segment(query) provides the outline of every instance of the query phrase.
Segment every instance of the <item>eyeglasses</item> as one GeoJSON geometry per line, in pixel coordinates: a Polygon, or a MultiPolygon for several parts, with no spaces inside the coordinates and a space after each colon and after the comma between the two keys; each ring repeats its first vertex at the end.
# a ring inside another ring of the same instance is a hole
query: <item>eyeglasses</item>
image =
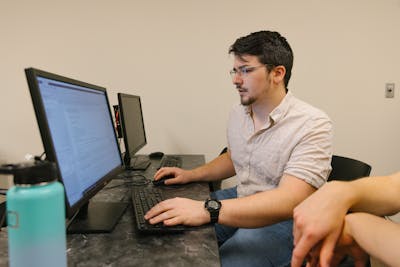
{"type": "Polygon", "coordinates": [[[269,65],[267,64],[263,64],[265,65],[255,66],[244,66],[237,68],[239,69],[234,69],[230,70],[230,74],[233,79],[237,73],[240,77],[243,77],[247,76],[247,74],[252,72],[257,69],[269,65]]]}

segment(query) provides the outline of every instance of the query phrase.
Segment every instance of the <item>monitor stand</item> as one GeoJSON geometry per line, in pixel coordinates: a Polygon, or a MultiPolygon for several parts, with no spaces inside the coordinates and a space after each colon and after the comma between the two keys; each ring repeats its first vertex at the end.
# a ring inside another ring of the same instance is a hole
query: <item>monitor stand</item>
{"type": "Polygon", "coordinates": [[[131,159],[125,155],[126,170],[140,170],[144,171],[145,170],[150,166],[151,162],[151,160],[147,157],[149,156],[141,155],[136,155],[131,159]]]}
{"type": "Polygon", "coordinates": [[[76,216],[72,220],[70,224],[67,229],[67,234],[98,233],[107,233],[112,232],[121,217],[125,211],[129,203],[117,202],[90,202],[81,208],[76,216]]]}

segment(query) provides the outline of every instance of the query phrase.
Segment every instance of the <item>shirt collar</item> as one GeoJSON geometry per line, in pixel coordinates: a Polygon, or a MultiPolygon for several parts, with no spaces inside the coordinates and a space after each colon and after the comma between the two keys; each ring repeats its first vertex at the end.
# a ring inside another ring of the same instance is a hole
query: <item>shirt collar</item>
{"type": "MultiPolygon", "coordinates": [[[[269,115],[269,121],[273,123],[275,123],[279,121],[279,120],[283,118],[290,106],[291,100],[292,98],[293,100],[293,96],[291,92],[292,91],[288,91],[283,99],[279,105],[273,109],[269,115]]],[[[247,115],[251,115],[251,107],[249,106],[243,106],[244,110],[247,115]]]]}
{"type": "Polygon", "coordinates": [[[243,106],[245,113],[249,115],[251,114],[251,110],[250,106],[243,106]]]}
{"type": "Polygon", "coordinates": [[[288,110],[289,110],[291,101],[293,98],[292,92],[288,91],[285,96],[282,100],[280,104],[274,109],[273,109],[269,115],[270,119],[276,123],[284,117],[288,110]]]}

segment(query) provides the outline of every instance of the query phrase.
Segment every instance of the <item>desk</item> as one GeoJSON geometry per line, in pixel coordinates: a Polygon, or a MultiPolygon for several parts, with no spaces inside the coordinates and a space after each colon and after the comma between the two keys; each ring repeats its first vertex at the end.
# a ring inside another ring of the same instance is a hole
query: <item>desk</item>
{"type": "MultiPolygon", "coordinates": [[[[87,235],[77,234],[67,236],[67,250],[68,266],[220,266],[217,242],[213,225],[207,226],[194,230],[176,234],[152,235],[144,235],[137,232],[135,226],[135,220],[131,205],[129,205],[113,232],[105,234],[91,234],[87,235]]],[[[208,183],[194,183],[173,188],[164,188],[164,196],[169,197],[180,196],[204,201],[209,195],[208,183]]],[[[119,179],[115,179],[94,197],[92,201],[130,201],[129,187],[123,186],[116,186],[124,182],[119,179]]],[[[7,249],[7,235],[4,227],[0,233],[0,266],[8,266],[7,249]]],[[[183,155],[183,168],[189,169],[204,164],[204,155],[183,155]]],[[[159,164],[159,160],[152,160],[152,164],[143,174],[148,178],[152,178],[159,164]]]]}

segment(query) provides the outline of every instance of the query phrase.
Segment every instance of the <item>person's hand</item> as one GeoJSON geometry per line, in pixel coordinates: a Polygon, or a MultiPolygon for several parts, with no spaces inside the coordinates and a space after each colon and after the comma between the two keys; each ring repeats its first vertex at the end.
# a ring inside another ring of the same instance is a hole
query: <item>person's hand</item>
{"type": "Polygon", "coordinates": [[[320,263],[321,251],[321,243],[314,247],[307,256],[307,263],[306,267],[323,266],[327,266],[334,267],[339,265],[346,255],[352,256],[354,265],[356,267],[364,267],[368,261],[369,257],[367,253],[360,247],[354,239],[351,233],[350,227],[348,227],[349,223],[349,219],[351,222],[351,217],[355,215],[350,214],[345,217],[345,222],[331,259],[328,265],[322,264],[320,263]]]}
{"type": "Polygon", "coordinates": [[[181,224],[191,226],[197,226],[205,224],[210,222],[210,215],[208,211],[204,208],[204,202],[200,201],[197,201],[185,198],[172,198],[161,202],[156,205],[147,212],[144,218],[149,221],[150,224],[156,224],[162,222],[167,226],[171,226],[181,224]]]}
{"type": "Polygon", "coordinates": [[[334,248],[341,234],[345,216],[349,208],[349,206],[344,196],[345,192],[340,183],[331,183],[325,185],[297,206],[294,210],[293,216],[294,222],[293,226],[294,244],[295,245],[292,256],[291,267],[300,267],[308,254],[318,254],[318,261],[323,266],[329,266],[334,254],[334,248]]]}
{"type": "Polygon", "coordinates": [[[368,261],[369,257],[367,253],[360,247],[354,239],[351,231],[351,227],[348,226],[352,224],[353,218],[358,216],[356,213],[346,215],[345,220],[344,226],[339,240],[336,247],[335,252],[333,259],[333,263],[339,264],[341,258],[345,255],[351,255],[354,261],[354,267],[364,267],[368,261]]]}
{"type": "Polygon", "coordinates": [[[165,176],[171,175],[175,177],[165,180],[165,184],[167,185],[178,184],[185,184],[191,182],[191,171],[175,167],[163,167],[156,172],[154,176],[154,180],[158,180],[165,176]]]}

